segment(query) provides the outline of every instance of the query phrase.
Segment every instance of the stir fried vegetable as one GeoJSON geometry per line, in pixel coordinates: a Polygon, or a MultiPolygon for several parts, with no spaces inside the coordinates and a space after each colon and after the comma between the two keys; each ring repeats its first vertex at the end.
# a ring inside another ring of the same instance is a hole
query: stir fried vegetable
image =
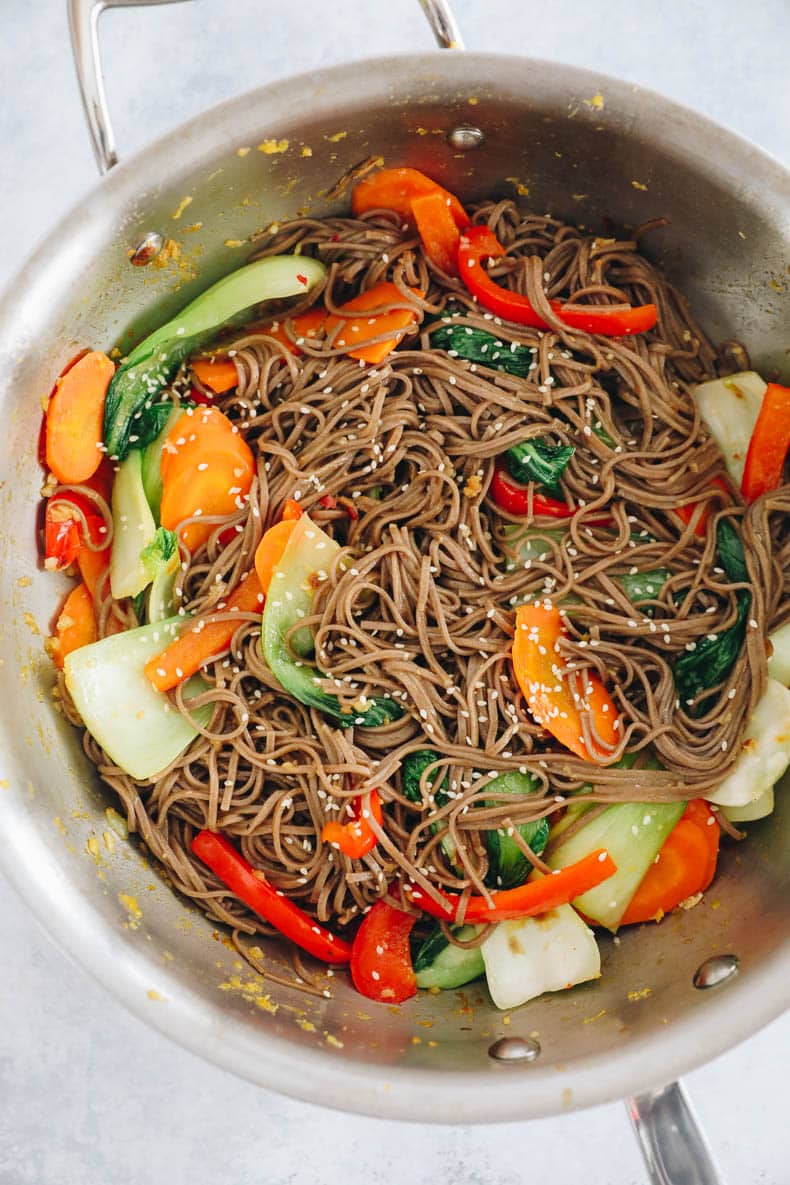
{"type": "Polygon", "coordinates": [[[134,348],[113,377],[106,394],[103,425],[104,441],[108,454],[122,460],[129,450],[136,415],[153,402],[166,383],[171,379],[184,359],[204,348],[224,326],[239,323],[251,309],[266,301],[305,295],[325,278],[325,268],[321,263],[307,256],[283,255],[255,261],[224,277],[197,297],[178,314],[149,335],[134,348]]]}
{"type": "Polygon", "coordinates": [[[534,602],[517,607],[512,667],[532,717],[572,752],[586,761],[603,763],[611,756],[619,741],[620,714],[599,677],[593,670],[571,673],[561,655],[560,642],[566,635],[560,610],[547,602],[534,602]]]}

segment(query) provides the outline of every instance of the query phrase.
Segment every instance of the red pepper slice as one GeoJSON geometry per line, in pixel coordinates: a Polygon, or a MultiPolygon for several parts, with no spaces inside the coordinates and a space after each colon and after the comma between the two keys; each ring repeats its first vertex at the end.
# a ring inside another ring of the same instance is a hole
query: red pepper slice
{"type": "Polygon", "coordinates": [[[363,920],[352,945],[350,968],[353,984],[361,994],[376,1001],[399,1004],[417,993],[417,983],[411,959],[409,939],[416,918],[380,899],[372,907],[363,920]]]}
{"type": "MultiPolygon", "coordinates": [[[[473,896],[468,899],[464,919],[464,923],[497,922],[535,916],[567,904],[612,876],[616,870],[616,866],[606,850],[600,849],[563,869],[509,890],[498,891],[491,894],[493,906],[485,898],[473,896]]],[[[419,887],[412,885],[407,890],[412,902],[433,917],[451,921],[456,918],[460,898],[456,895],[442,893],[443,905],[437,902],[419,887]]]]}
{"type": "MultiPolygon", "coordinates": [[[[694,530],[694,534],[700,537],[704,537],[707,530],[708,519],[716,499],[705,500],[694,530]]],[[[675,512],[685,524],[688,524],[700,504],[699,502],[694,502],[675,508],[675,512]]],[[[710,482],[710,487],[715,487],[723,493],[725,504],[731,503],[732,497],[729,489],[723,478],[717,477],[710,482]]]]}
{"type": "MultiPolygon", "coordinates": [[[[498,506],[510,514],[527,516],[529,512],[529,486],[515,480],[509,472],[505,460],[498,460],[495,464],[495,468],[490,487],[491,495],[498,506]]],[[[573,508],[564,503],[535,491],[532,497],[532,517],[544,516],[560,519],[569,519],[579,512],[580,507],[573,508]]],[[[590,525],[606,525],[611,523],[611,515],[597,513],[588,518],[590,525]]]]}
{"type": "Polygon", "coordinates": [[[253,868],[224,836],[204,829],[194,837],[191,847],[195,855],[206,864],[225,885],[251,909],[286,937],[319,960],[330,963],[348,963],[351,958],[351,945],[324,928],[264,879],[263,874],[253,868]]]}
{"type": "Polygon", "coordinates": [[[741,489],[745,499],[752,501],[782,484],[783,470],[790,443],[790,388],[774,383],[769,383],[766,388],[757,420],[752,434],[746,459],[741,489]]]}
{"type": "MultiPolygon", "coordinates": [[[[481,305],[497,316],[505,320],[538,328],[549,328],[527,297],[501,287],[485,271],[481,262],[485,257],[503,257],[507,253],[488,226],[471,226],[462,232],[458,253],[458,270],[462,280],[481,305]]],[[[623,336],[641,333],[653,328],[657,320],[657,310],[654,303],[622,309],[610,309],[605,306],[587,306],[568,304],[553,299],[550,304],[554,314],[569,327],[588,333],[612,336],[623,336]]]]}
{"type": "Polygon", "coordinates": [[[83,544],[83,524],[79,511],[83,514],[91,542],[95,545],[102,543],[104,520],[97,512],[93,503],[87,498],[74,491],[62,494],[56,494],[48,500],[45,513],[45,567],[50,570],[62,570],[76,561],[83,544]]]}
{"type": "Polygon", "coordinates": [[[368,819],[371,815],[380,826],[383,818],[381,801],[377,790],[373,789],[369,795],[369,806],[365,807],[364,796],[360,795],[353,804],[354,817],[349,823],[333,821],[326,824],[322,829],[321,838],[325,843],[334,844],[347,856],[352,859],[359,859],[366,855],[376,846],[377,836],[370,826],[368,819]]]}

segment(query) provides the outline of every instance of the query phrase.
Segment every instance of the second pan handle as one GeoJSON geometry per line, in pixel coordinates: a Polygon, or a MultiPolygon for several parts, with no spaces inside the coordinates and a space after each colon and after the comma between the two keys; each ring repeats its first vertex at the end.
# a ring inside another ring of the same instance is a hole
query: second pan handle
{"type": "MultiPolygon", "coordinates": [[[[118,161],[113,128],[105,92],[98,34],[99,19],[106,9],[128,7],[143,7],[184,1],[180,0],[67,0],[72,49],[79,87],[95,157],[100,173],[107,173],[118,161]]],[[[441,49],[463,49],[463,42],[449,0],[419,0],[438,45],[441,49]]]]}

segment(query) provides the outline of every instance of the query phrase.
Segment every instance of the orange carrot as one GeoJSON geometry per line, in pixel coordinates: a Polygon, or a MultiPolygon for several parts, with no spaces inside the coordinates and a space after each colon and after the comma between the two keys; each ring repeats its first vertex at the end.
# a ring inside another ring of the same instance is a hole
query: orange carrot
{"type": "Polygon", "coordinates": [[[576,690],[559,650],[559,642],[566,634],[559,610],[542,602],[534,602],[518,606],[512,656],[515,675],[530,712],[536,722],[552,733],[559,742],[584,760],[601,763],[607,759],[619,740],[619,722],[617,708],[597,674],[586,669],[577,676],[581,688],[576,690]],[[594,737],[600,738],[601,752],[593,742],[588,748],[582,725],[582,713],[589,719],[594,737]]]}
{"type": "MultiPolygon", "coordinates": [[[[350,347],[345,350],[351,357],[373,364],[380,363],[398,344],[405,330],[417,320],[417,310],[401,308],[391,312],[377,313],[372,311],[396,303],[404,304],[404,297],[393,282],[382,282],[344,304],[340,310],[343,314],[368,312],[368,316],[352,317],[332,315],[325,321],[328,336],[339,326],[339,331],[332,344],[337,347],[350,347]],[[371,339],[390,332],[393,336],[375,345],[364,345],[371,339]]],[[[412,288],[412,292],[419,297],[425,295],[420,289],[412,288]]]]}
{"type": "Polygon", "coordinates": [[[412,168],[403,167],[382,170],[362,179],[356,184],[352,193],[352,211],[356,217],[371,210],[382,209],[392,210],[399,214],[404,222],[413,222],[411,205],[414,199],[429,193],[438,193],[442,195],[457,227],[463,230],[469,223],[469,218],[457,197],[421,172],[412,168]]]}
{"type": "Polygon", "coordinates": [[[715,874],[718,854],[720,831],[714,814],[704,800],[692,800],[663,845],[656,860],[645,875],[621,920],[621,925],[658,920],[688,898],[708,888],[715,874]]]}
{"type": "MultiPolygon", "coordinates": [[[[242,441],[244,447],[235,451],[206,453],[205,467],[182,468],[175,476],[164,480],[160,511],[161,525],[175,531],[184,520],[199,513],[201,517],[230,516],[242,506],[242,500],[249,491],[254,473],[254,462],[248,446],[242,441]]],[[[217,529],[217,524],[196,522],[183,525],[178,532],[180,539],[192,553],[217,529]]]]}
{"type": "Polygon", "coordinates": [[[54,637],[49,639],[47,649],[57,666],[62,669],[66,655],[79,648],[95,642],[97,637],[97,627],[93,601],[90,592],[85,583],[80,583],[68,594],[57,620],[54,637]]]}
{"type": "Polygon", "coordinates": [[[93,550],[83,545],[77,556],[77,563],[82,580],[87,587],[95,602],[103,579],[109,568],[111,546],[100,550],[93,550]]]}
{"type": "Polygon", "coordinates": [[[281,516],[282,520],[297,520],[301,517],[303,512],[300,504],[297,500],[288,498],[284,504],[281,516]]]}
{"type": "MultiPolygon", "coordinates": [[[[201,516],[227,516],[239,509],[241,500],[249,491],[255,471],[255,464],[252,452],[244,439],[227,418],[215,408],[206,406],[180,418],[170,432],[163,448],[161,466],[163,489],[159,518],[164,527],[174,530],[186,519],[199,512],[201,516]]],[[[181,539],[192,552],[216,529],[216,525],[195,522],[182,527],[179,533],[181,539]]]]}
{"type": "Polygon", "coordinates": [[[299,355],[301,351],[297,343],[300,338],[311,339],[318,337],[327,319],[327,311],[322,305],[318,305],[292,318],[293,332],[296,340],[291,340],[285,330],[285,324],[288,314],[283,314],[282,319],[261,327],[261,331],[276,339],[294,355],[299,355]]]}
{"type": "Polygon", "coordinates": [[[236,448],[232,438],[240,439],[230,420],[214,406],[204,405],[194,409],[189,409],[177,419],[165,440],[161,453],[160,470],[163,481],[183,468],[191,467],[206,460],[209,453],[236,448]]]}
{"type": "Polygon", "coordinates": [[[296,519],[290,518],[279,521],[265,532],[257,547],[255,555],[255,567],[261,587],[264,593],[268,594],[273,572],[280,561],[290,538],[296,525],[296,519]]]}
{"type": "Polygon", "coordinates": [[[191,361],[191,370],[201,383],[217,395],[232,389],[238,385],[238,373],[234,362],[228,358],[202,358],[191,361]]]}
{"type": "MultiPolygon", "coordinates": [[[[156,689],[163,692],[170,690],[195,673],[211,659],[225,652],[229,647],[239,624],[236,620],[203,623],[199,621],[188,624],[183,633],[160,654],[149,660],[144,669],[147,677],[156,689]]],[[[257,574],[253,569],[230,594],[214,612],[260,613],[263,607],[264,595],[257,574]]]]}
{"type": "Polygon", "coordinates": [[[457,262],[460,233],[442,192],[435,191],[414,198],[411,203],[412,214],[420,236],[426,256],[448,276],[458,276],[458,266],[457,262]]]}
{"type": "Polygon", "coordinates": [[[72,484],[85,481],[93,475],[102,460],[100,446],[102,442],[104,405],[107,389],[116,367],[105,354],[94,351],[82,356],[58,379],[48,405],[46,417],[46,460],[49,468],[61,483],[72,484]]]}

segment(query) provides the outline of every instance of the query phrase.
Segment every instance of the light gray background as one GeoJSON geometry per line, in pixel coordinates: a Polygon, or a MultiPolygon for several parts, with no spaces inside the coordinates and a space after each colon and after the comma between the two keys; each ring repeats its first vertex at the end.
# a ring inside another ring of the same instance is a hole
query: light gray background
{"type": "MultiPolygon", "coordinates": [[[[148,1185],[214,1185],[353,1185],[374,1180],[380,1185],[494,1185],[551,1179],[557,1185],[639,1185],[645,1176],[621,1106],[615,1105],[553,1120],[490,1128],[429,1128],[348,1117],[278,1098],[201,1063],[125,1013],[47,940],[8,889],[0,883],[0,1185],[148,1185]]],[[[456,0],[469,48],[520,53],[584,65],[652,87],[731,126],[786,161],[790,161],[789,6],[786,0],[664,0],[663,4],[636,0],[456,0]]],[[[431,46],[416,0],[301,0],[194,0],[187,5],[112,13],[101,26],[109,90],[122,155],[226,96],[288,73],[362,56],[431,46]]],[[[92,184],[94,168],[71,68],[64,0],[0,0],[0,285],[50,224],[92,184]]],[[[786,1185],[789,1179],[785,1069],[790,1040],[790,1015],[687,1080],[730,1185],[786,1185]]]]}

